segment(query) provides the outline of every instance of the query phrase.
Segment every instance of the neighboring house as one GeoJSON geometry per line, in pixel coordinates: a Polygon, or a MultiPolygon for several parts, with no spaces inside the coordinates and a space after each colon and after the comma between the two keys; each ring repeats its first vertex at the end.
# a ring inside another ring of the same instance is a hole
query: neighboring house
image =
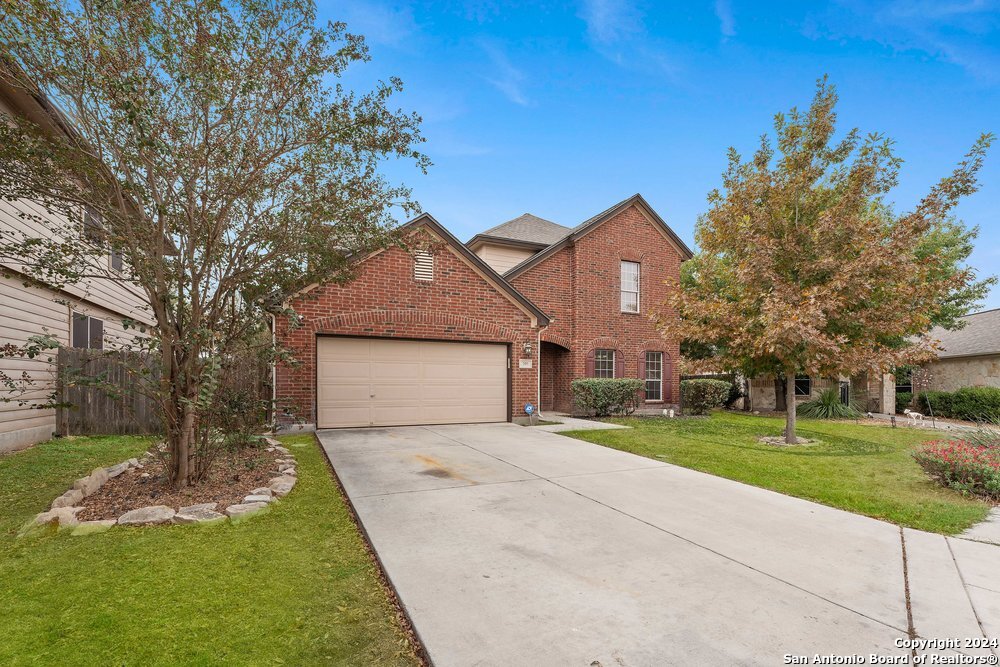
{"type": "MultiPolygon", "coordinates": [[[[23,346],[31,336],[50,334],[63,346],[100,348],[113,347],[121,341],[131,340],[135,333],[124,331],[122,318],[131,318],[141,323],[152,324],[145,308],[145,299],[138,290],[108,279],[94,279],[65,290],[56,290],[29,283],[17,264],[0,258],[0,345],[23,346]]],[[[56,427],[55,409],[39,409],[53,390],[56,376],[55,351],[34,359],[0,358],[0,367],[10,377],[19,381],[25,373],[29,379],[26,392],[13,395],[4,387],[0,387],[0,399],[16,398],[26,402],[0,400],[0,452],[15,450],[52,437],[56,427]]],[[[34,237],[51,237],[59,222],[41,207],[29,202],[0,200],[0,228],[4,233],[34,237]],[[40,220],[22,218],[19,213],[37,216],[40,220]]],[[[50,132],[60,132],[63,126],[49,106],[38,99],[0,83],[0,113],[26,117],[50,132]]],[[[121,267],[121,257],[109,253],[96,242],[93,261],[114,270],[121,267]]],[[[88,218],[88,229],[79,230],[81,234],[94,233],[99,221],[88,218]]]]}
{"type": "Polygon", "coordinates": [[[563,411],[572,409],[571,380],[577,377],[640,377],[646,381],[645,408],[659,410],[675,401],[678,393],[678,345],[661,338],[647,315],[665,299],[665,279],[679,277],[679,266],[692,253],[638,194],[571,229],[527,214],[461,243],[428,214],[403,225],[410,250],[392,247],[358,259],[356,276],[349,284],[316,284],[289,299],[301,319],[294,327],[281,317],[274,322],[276,339],[295,354],[297,364],[279,364],[275,370],[275,389],[280,418],[316,427],[331,427],[507,421],[524,415],[525,404],[563,411]]]}
{"type": "Polygon", "coordinates": [[[970,386],[987,386],[1000,387],[1000,308],[969,315],[961,318],[965,324],[963,328],[952,331],[936,327],[928,334],[930,338],[940,341],[941,350],[938,355],[938,361],[928,364],[923,368],[930,373],[929,388],[933,390],[951,391],[970,386]]]}
{"type": "MultiPolygon", "coordinates": [[[[807,375],[801,375],[796,378],[794,389],[796,404],[816,399],[825,389],[837,388],[843,402],[851,404],[866,412],[892,414],[895,410],[895,380],[892,374],[880,375],[876,373],[868,374],[864,373],[848,378],[811,377],[807,375]]],[[[774,375],[762,375],[752,379],[748,384],[748,394],[745,400],[746,410],[773,411],[777,403],[777,393],[782,385],[775,383],[774,375]]]]}

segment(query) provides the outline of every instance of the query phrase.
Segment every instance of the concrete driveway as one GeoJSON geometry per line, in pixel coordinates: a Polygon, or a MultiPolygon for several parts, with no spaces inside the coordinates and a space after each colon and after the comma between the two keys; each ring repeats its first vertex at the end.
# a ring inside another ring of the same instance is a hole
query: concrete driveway
{"type": "MultiPolygon", "coordinates": [[[[1000,547],[915,531],[646,458],[511,424],[319,431],[319,437],[433,662],[438,665],[542,665],[785,664],[785,655],[907,655],[896,643],[911,631],[925,639],[1000,637],[1000,547]]],[[[989,649],[959,647],[961,653],[994,657],[989,649]]]]}

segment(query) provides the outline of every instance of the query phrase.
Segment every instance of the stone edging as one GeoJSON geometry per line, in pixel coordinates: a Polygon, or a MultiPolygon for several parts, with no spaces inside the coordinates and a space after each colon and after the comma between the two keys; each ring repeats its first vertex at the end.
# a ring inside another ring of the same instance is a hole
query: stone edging
{"type": "MultiPolygon", "coordinates": [[[[236,522],[250,516],[267,510],[269,504],[288,494],[297,482],[296,461],[292,453],[273,438],[265,437],[268,452],[277,452],[283,456],[275,461],[279,468],[267,486],[255,488],[239,503],[230,505],[221,512],[217,511],[217,503],[203,503],[175,509],[164,504],[132,509],[116,519],[79,521],[75,515],[85,508],[76,504],[95,493],[109,480],[133,468],[141,469],[145,464],[135,457],[106,468],[96,468],[90,474],[75,481],[72,487],[52,502],[49,510],[38,514],[22,528],[20,535],[45,525],[56,525],[60,529],[71,528],[73,535],[84,535],[103,532],[116,525],[133,526],[170,524],[175,525],[214,524],[226,521],[236,522]]],[[[147,462],[153,457],[148,452],[142,459],[147,462]]]]}

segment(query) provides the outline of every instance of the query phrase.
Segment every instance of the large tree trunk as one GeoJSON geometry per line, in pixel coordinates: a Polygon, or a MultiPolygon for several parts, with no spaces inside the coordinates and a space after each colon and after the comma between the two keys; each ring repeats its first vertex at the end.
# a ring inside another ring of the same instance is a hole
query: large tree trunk
{"type": "Polygon", "coordinates": [[[795,389],[795,371],[786,372],[785,381],[786,422],[785,437],[786,444],[797,444],[796,429],[796,412],[795,389]]]}
{"type": "Polygon", "coordinates": [[[775,411],[784,411],[786,408],[786,388],[787,384],[785,379],[779,375],[777,373],[774,378],[775,398],[775,411]]]}

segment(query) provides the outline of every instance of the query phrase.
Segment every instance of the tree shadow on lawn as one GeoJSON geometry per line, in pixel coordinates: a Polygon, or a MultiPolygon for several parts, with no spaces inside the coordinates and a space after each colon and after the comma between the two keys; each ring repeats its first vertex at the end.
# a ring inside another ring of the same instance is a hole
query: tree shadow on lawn
{"type": "Polygon", "coordinates": [[[770,445],[756,441],[761,437],[778,437],[782,433],[773,431],[750,433],[743,431],[732,436],[740,438],[752,438],[753,442],[735,442],[731,440],[722,440],[719,436],[711,437],[690,433],[680,434],[676,433],[670,434],[689,441],[705,443],[732,449],[738,449],[769,454],[803,457],[834,457],[875,456],[893,451],[893,445],[855,438],[840,436],[830,437],[827,433],[805,429],[797,429],[798,436],[818,440],[815,444],[795,445],[786,447],[770,445]]]}

